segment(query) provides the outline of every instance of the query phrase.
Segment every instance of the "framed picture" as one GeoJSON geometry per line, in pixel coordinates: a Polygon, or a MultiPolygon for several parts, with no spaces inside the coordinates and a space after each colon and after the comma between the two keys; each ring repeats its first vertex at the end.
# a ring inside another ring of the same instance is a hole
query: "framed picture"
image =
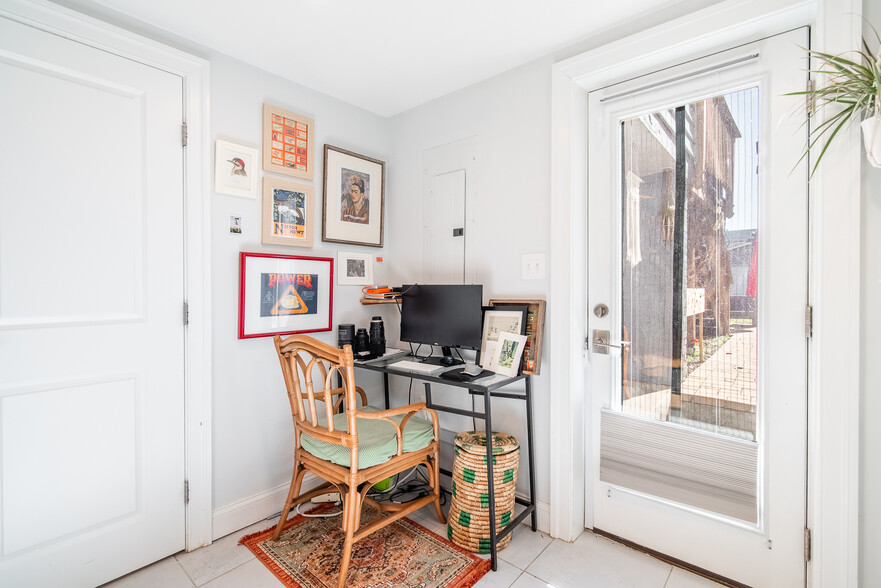
{"type": "Polygon", "coordinates": [[[484,307],[483,318],[482,340],[479,358],[484,364],[490,360],[496,350],[501,333],[505,332],[520,335],[525,335],[527,309],[525,305],[518,307],[508,307],[504,309],[496,309],[492,307],[484,307]]]}
{"type": "Polygon", "coordinates": [[[333,271],[333,259],[240,252],[239,312],[238,338],[243,339],[276,335],[328,331],[332,329],[333,271]]]}
{"type": "Polygon", "coordinates": [[[337,283],[340,285],[357,285],[366,286],[373,284],[373,278],[372,255],[361,253],[338,251],[337,283]]]}
{"type": "Polygon", "coordinates": [[[384,162],[353,153],[330,145],[324,145],[324,202],[322,232],[322,241],[381,247],[383,243],[384,173],[384,162]]]}
{"type": "Polygon", "coordinates": [[[258,150],[217,139],[215,147],[215,192],[235,196],[256,199],[257,193],[258,169],[258,150]]]}
{"type": "Polygon", "coordinates": [[[315,124],[313,119],[264,103],[263,114],[263,170],[308,180],[314,180],[314,148],[315,124]]]}
{"type": "Polygon", "coordinates": [[[483,367],[493,372],[512,377],[517,375],[520,369],[522,355],[524,350],[527,338],[526,336],[507,332],[500,332],[498,339],[497,344],[494,348],[489,360],[483,367]]]}
{"type": "Polygon", "coordinates": [[[315,224],[314,189],[310,186],[268,177],[263,178],[262,243],[269,244],[309,247],[313,246],[313,228],[315,224]]]}
{"type": "Polygon", "coordinates": [[[509,307],[519,307],[525,305],[527,309],[526,330],[527,341],[522,360],[523,364],[521,370],[522,374],[536,375],[540,374],[540,366],[542,354],[542,338],[545,315],[546,301],[539,299],[492,299],[488,302],[492,308],[505,309],[509,307]]]}

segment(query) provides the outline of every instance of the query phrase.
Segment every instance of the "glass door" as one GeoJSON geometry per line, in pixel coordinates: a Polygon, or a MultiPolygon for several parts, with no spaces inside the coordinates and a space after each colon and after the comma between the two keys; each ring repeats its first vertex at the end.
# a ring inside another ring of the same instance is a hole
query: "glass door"
{"type": "Polygon", "coordinates": [[[804,525],[806,350],[803,322],[807,283],[807,184],[803,170],[792,171],[804,139],[791,99],[781,96],[805,83],[797,46],[805,43],[805,30],[770,39],[594,93],[590,97],[589,266],[592,346],[588,365],[594,398],[595,464],[590,502],[595,527],[751,586],[802,586],[805,581],[802,542],[804,525]]]}

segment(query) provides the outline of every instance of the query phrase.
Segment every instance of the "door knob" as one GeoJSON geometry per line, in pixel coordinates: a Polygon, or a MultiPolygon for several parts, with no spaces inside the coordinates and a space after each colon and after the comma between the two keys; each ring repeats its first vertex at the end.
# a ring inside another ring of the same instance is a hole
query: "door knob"
{"type": "Polygon", "coordinates": [[[600,354],[609,354],[609,348],[624,348],[631,343],[628,341],[623,341],[619,344],[610,344],[610,331],[606,330],[594,329],[591,342],[592,344],[592,352],[600,354]]]}

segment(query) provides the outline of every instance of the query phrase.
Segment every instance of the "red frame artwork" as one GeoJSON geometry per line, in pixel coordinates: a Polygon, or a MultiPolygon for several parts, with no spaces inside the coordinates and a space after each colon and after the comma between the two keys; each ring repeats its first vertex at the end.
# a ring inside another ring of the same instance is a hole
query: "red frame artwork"
{"type": "Polygon", "coordinates": [[[242,339],[280,335],[328,331],[332,330],[333,282],[333,258],[328,258],[240,252],[240,263],[238,339],[242,339]]]}

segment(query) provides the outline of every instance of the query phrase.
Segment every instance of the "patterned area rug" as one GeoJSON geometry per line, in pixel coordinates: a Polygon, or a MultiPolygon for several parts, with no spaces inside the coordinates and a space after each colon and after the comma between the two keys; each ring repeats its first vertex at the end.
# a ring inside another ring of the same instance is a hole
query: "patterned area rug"
{"type": "MultiPolygon", "coordinates": [[[[406,518],[402,518],[355,543],[345,585],[349,588],[441,588],[469,588],[490,569],[490,561],[479,558],[406,518]]],[[[310,518],[298,515],[289,520],[278,541],[270,540],[274,527],[241,538],[239,543],[248,547],[269,570],[286,586],[293,588],[331,588],[337,585],[344,537],[340,517],[310,518]]],[[[382,514],[366,507],[362,515],[362,525],[368,524],[382,514]]],[[[310,513],[318,513],[340,508],[329,504],[321,504],[310,513]]]]}

